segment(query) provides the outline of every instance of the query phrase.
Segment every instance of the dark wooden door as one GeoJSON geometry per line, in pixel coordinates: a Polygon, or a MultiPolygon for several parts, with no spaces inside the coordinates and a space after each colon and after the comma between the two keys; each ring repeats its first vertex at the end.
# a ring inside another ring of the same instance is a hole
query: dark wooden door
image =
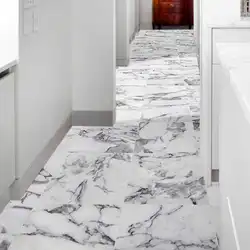
{"type": "Polygon", "coordinates": [[[193,0],[153,0],[153,25],[189,25],[189,26],[193,24],[193,0]]]}

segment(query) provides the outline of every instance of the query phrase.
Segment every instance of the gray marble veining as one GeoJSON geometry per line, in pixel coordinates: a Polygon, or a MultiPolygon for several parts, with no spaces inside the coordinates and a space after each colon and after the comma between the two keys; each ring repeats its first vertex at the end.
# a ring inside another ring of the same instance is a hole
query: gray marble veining
{"type": "Polygon", "coordinates": [[[114,127],[73,127],[20,201],[11,201],[0,217],[0,250],[48,250],[52,249],[91,250],[133,250],[137,249],[168,250],[192,250],[219,249],[217,232],[214,226],[214,210],[208,201],[199,155],[200,121],[200,95],[199,72],[195,52],[195,46],[192,30],[151,30],[139,32],[132,44],[130,66],[117,68],[117,120],[114,127]]]}

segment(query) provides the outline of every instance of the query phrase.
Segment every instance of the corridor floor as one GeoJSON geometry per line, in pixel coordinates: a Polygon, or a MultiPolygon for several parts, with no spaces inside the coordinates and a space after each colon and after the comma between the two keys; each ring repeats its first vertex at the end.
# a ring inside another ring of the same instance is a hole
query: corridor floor
{"type": "Polygon", "coordinates": [[[0,249],[23,250],[85,250],[98,249],[133,250],[137,249],[168,250],[188,250],[219,249],[216,229],[213,224],[215,209],[209,204],[199,157],[199,105],[200,97],[199,74],[192,31],[188,30],[154,30],[152,31],[140,31],[132,45],[131,62],[128,67],[117,68],[117,121],[114,127],[73,127],[69,132],[39,175],[20,201],[11,201],[0,217],[0,249]]]}

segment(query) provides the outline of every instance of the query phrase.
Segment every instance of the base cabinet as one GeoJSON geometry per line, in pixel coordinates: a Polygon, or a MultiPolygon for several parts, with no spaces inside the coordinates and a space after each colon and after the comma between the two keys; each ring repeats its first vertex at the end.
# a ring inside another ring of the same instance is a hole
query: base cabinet
{"type": "Polygon", "coordinates": [[[153,0],[153,26],[170,25],[170,26],[175,25],[187,25],[191,28],[193,25],[193,0],[153,0]]]}
{"type": "Polygon", "coordinates": [[[15,178],[15,116],[14,93],[14,73],[12,73],[0,79],[0,195],[14,182],[15,178]]]}

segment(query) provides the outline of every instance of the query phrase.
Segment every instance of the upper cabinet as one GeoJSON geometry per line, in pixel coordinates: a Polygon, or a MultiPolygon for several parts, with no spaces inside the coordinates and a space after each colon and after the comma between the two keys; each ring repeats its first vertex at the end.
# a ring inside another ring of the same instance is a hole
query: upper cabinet
{"type": "Polygon", "coordinates": [[[15,178],[15,125],[14,90],[14,74],[12,73],[0,79],[0,195],[14,182],[15,178]]]}

